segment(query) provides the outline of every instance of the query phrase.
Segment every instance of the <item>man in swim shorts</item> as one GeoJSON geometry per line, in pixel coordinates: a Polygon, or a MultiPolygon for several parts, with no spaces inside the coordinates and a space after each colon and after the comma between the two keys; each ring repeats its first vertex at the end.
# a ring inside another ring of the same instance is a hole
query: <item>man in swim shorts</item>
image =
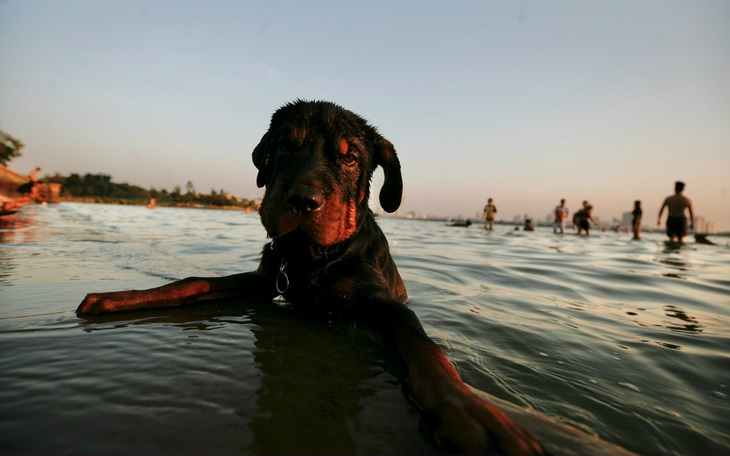
{"type": "Polygon", "coordinates": [[[554,212],[555,216],[554,218],[553,227],[554,233],[558,233],[563,234],[565,230],[565,221],[567,220],[569,213],[568,209],[566,206],[566,202],[565,198],[560,200],[560,205],[556,206],[554,212]]]}
{"type": "Polygon", "coordinates": [[[493,230],[495,216],[497,212],[497,208],[493,203],[493,199],[489,197],[487,204],[484,209],[483,214],[485,221],[485,229],[489,230],[493,230]]]}
{"type": "Polygon", "coordinates": [[[587,236],[590,235],[591,222],[596,225],[596,221],[593,219],[592,214],[593,206],[584,200],[582,204],[582,208],[574,213],[573,222],[577,229],[577,233],[579,236],[584,229],[587,236]]]}
{"type": "Polygon", "coordinates": [[[671,242],[676,242],[683,243],[682,239],[687,233],[687,219],[685,215],[685,210],[688,210],[690,221],[689,229],[694,230],[694,215],[691,200],[682,194],[685,186],[683,182],[677,181],[675,184],[675,194],[667,197],[662,204],[658,217],[657,226],[661,225],[661,219],[665,206],[668,211],[668,215],[666,223],[666,232],[671,242]]]}

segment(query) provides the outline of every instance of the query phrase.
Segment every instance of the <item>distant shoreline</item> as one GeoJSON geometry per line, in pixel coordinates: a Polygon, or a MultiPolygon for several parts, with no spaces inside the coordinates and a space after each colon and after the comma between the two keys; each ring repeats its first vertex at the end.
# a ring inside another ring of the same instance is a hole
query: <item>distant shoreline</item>
{"type": "MultiPolygon", "coordinates": [[[[68,202],[72,203],[95,204],[125,205],[134,206],[146,206],[149,202],[145,200],[131,199],[105,198],[103,197],[78,197],[62,196],[59,200],[60,203],[68,202]]],[[[170,202],[162,202],[158,201],[155,207],[171,207],[196,209],[227,210],[238,211],[250,213],[258,211],[252,206],[245,207],[237,206],[229,206],[207,205],[196,203],[170,202]]]]}

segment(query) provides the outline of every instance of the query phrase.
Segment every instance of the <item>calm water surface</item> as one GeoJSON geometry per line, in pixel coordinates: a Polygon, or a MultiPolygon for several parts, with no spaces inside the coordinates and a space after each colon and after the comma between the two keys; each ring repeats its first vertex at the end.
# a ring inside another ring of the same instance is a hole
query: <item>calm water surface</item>
{"type": "MultiPolygon", "coordinates": [[[[308,319],[282,303],[238,302],[79,319],[73,311],[87,292],[150,287],[190,275],[222,275],[254,269],[266,236],[255,213],[72,204],[26,208],[13,218],[0,221],[0,454],[105,454],[436,453],[427,436],[419,431],[416,411],[403,397],[396,379],[397,365],[373,334],[358,324],[308,319]]],[[[588,238],[571,235],[558,236],[546,229],[524,234],[502,226],[489,233],[478,227],[450,228],[441,223],[385,219],[380,222],[411,296],[409,304],[471,385],[642,454],[730,454],[730,250],[724,237],[720,246],[692,245],[670,248],[657,233],[637,242],[628,236],[601,232],[588,238]]]]}

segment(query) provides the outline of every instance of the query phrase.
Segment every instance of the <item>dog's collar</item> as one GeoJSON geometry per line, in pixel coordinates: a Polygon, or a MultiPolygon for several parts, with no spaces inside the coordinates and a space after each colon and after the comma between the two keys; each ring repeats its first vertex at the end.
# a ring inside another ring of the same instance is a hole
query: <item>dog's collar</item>
{"type": "MultiPolygon", "coordinates": [[[[281,254],[281,262],[278,273],[275,280],[275,286],[277,291],[279,295],[283,295],[288,289],[290,283],[289,278],[286,272],[287,261],[281,254]]],[[[272,240],[270,244],[270,249],[275,252],[275,240],[272,240]]]]}
{"type": "Polygon", "coordinates": [[[352,239],[327,247],[319,246],[310,242],[306,242],[296,233],[292,239],[289,235],[276,239],[272,239],[268,246],[278,264],[278,269],[274,281],[276,291],[281,295],[288,291],[291,285],[290,276],[292,272],[299,278],[301,274],[308,275],[312,280],[324,273],[329,268],[343,260],[352,245],[352,239]]]}

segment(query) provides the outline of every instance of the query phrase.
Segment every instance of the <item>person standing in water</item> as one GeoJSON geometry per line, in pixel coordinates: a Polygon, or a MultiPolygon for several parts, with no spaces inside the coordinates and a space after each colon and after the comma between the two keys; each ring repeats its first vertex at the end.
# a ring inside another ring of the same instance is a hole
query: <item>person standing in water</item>
{"type": "Polygon", "coordinates": [[[489,197],[487,204],[484,209],[483,214],[485,221],[485,230],[493,230],[494,220],[497,210],[496,206],[493,203],[493,199],[489,197]]]}
{"type": "Polygon", "coordinates": [[[575,213],[573,219],[573,223],[577,228],[577,234],[580,235],[583,229],[585,230],[587,237],[590,233],[591,223],[596,224],[595,220],[593,219],[592,214],[593,206],[584,200],[582,204],[582,208],[575,213]]]}
{"type": "Polygon", "coordinates": [[[685,185],[682,181],[675,182],[675,194],[666,197],[659,212],[657,226],[661,226],[661,217],[666,206],[668,213],[666,224],[666,233],[671,242],[683,243],[682,239],[687,233],[687,219],[685,215],[685,210],[687,210],[689,215],[689,229],[694,230],[694,217],[692,203],[690,199],[682,195],[685,185]]]}
{"type": "Polygon", "coordinates": [[[554,233],[564,234],[565,228],[565,221],[567,220],[569,213],[568,209],[566,206],[566,202],[565,198],[560,200],[560,205],[556,206],[554,212],[555,216],[553,226],[554,233]]]}
{"type": "Polygon", "coordinates": [[[634,204],[634,208],[632,212],[632,223],[633,239],[637,240],[641,239],[641,226],[642,214],[641,201],[636,200],[634,204]]]}

